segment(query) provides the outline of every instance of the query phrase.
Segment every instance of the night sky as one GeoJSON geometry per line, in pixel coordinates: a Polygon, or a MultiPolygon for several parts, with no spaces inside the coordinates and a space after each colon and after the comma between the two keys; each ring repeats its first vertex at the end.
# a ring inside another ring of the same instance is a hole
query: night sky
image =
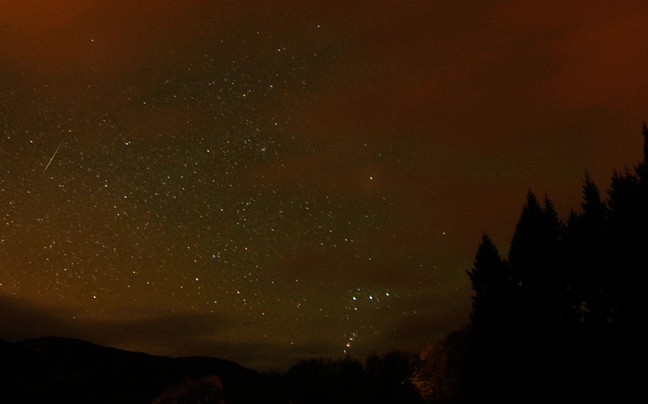
{"type": "Polygon", "coordinates": [[[170,356],[204,355],[226,358],[257,369],[288,366],[300,357],[350,355],[360,358],[372,352],[421,349],[468,322],[471,288],[465,270],[470,268],[483,230],[487,231],[505,254],[529,187],[540,196],[547,192],[563,218],[579,205],[585,170],[605,190],[613,169],[635,164],[641,158],[641,123],[648,118],[648,4],[644,1],[411,1],[89,0],[0,0],[0,339],[12,341],[50,335],[73,337],[120,348],[170,356]]]}

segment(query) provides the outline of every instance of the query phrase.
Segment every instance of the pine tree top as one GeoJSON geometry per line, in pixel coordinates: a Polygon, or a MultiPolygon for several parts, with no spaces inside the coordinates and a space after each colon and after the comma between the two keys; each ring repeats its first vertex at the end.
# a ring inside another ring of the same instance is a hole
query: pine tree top
{"type": "Polygon", "coordinates": [[[648,126],[647,128],[646,123],[644,120],[642,128],[642,134],[644,139],[643,150],[644,155],[643,162],[644,164],[648,164],[648,126]]]}

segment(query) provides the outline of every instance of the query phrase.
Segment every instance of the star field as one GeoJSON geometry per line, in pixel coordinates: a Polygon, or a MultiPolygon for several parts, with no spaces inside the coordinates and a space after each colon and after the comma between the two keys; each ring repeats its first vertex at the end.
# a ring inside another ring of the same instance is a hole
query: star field
{"type": "MultiPolygon", "coordinates": [[[[569,95],[554,87],[571,71],[560,41],[536,42],[545,28],[522,27],[510,21],[502,10],[476,6],[448,7],[416,1],[396,6],[380,1],[370,11],[363,6],[307,7],[283,0],[274,7],[224,1],[177,6],[172,2],[102,5],[77,1],[64,8],[55,1],[48,12],[30,12],[31,2],[9,8],[8,18],[0,18],[0,92],[0,303],[9,308],[0,314],[20,318],[21,327],[2,327],[0,338],[19,339],[56,333],[155,354],[221,356],[252,367],[284,366],[304,356],[360,355],[393,348],[420,349],[466,322],[471,299],[466,272],[483,229],[493,229],[494,240],[509,238],[526,189],[547,190],[560,209],[578,198],[562,190],[575,188],[587,168],[595,178],[607,178],[608,171],[632,160],[633,138],[606,148],[611,127],[636,129],[646,94],[633,89],[625,100],[605,87],[601,103],[591,106],[574,83],[569,95]],[[549,69],[548,49],[556,50],[555,68],[549,69]],[[509,29],[515,32],[522,45],[501,34],[509,29]],[[536,87],[536,77],[543,75],[546,83],[536,87]],[[518,95],[520,82],[529,90],[518,95]],[[515,52],[526,47],[527,57],[515,52]]],[[[590,30],[571,31],[560,15],[551,25],[562,39],[578,38],[590,30]]],[[[512,1],[509,11],[527,16],[524,7],[512,1]]],[[[606,69],[592,72],[594,81],[609,77],[606,69]]],[[[586,16],[596,25],[603,7],[586,16]]],[[[619,38],[634,37],[633,31],[619,28],[619,38]]],[[[590,48],[594,53],[602,44],[594,37],[590,48]]],[[[630,62],[624,68],[631,75],[639,73],[630,62]]]]}

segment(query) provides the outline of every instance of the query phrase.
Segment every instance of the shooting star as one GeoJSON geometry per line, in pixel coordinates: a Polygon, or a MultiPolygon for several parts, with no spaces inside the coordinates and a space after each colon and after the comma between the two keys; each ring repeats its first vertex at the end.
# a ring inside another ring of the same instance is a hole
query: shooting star
{"type": "Polygon", "coordinates": [[[45,168],[43,172],[43,174],[46,172],[54,158],[58,152],[63,143],[63,141],[62,141],[57,148],[54,153],[51,157],[45,168]]]}

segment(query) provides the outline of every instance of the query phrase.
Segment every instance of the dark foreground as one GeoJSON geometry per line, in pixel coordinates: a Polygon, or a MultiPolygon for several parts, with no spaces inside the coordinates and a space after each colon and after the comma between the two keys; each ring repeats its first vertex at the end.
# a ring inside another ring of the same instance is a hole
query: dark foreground
{"type": "Polygon", "coordinates": [[[100,404],[116,403],[123,404],[233,404],[242,403],[273,404],[302,403],[306,404],[329,403],[421,403],[422,399],[412,377],[419,367],[419,355],[393,351],[382,356],[372,355],[363,363],[348,357],[343,359],[314,359],[302,360],[285,373],[272,372],[263,375],[227,360],[203,357],[171,358],[114,349],[75,339],[51,337],[14,343],[0,342],[0,404],[43,404],[48,403],[85,404],[89,403],[100,404]]]}
{"type": "Polygon", "coordinates": [[[258,373],[227,360],[202,357],[174,358],[156,356],[104,347],[80,340],[51,337],[15,343],[0,342],[0,404],[77,403],[113,403],[134,404],[158,402],[173,402],[169,398],[174,396],[174,387],[178,388],[203,379],[203,383],[211,383],[224,402],[231,403],[246,403],[255,402],[261,386],[261,377],[258,373]]]}

